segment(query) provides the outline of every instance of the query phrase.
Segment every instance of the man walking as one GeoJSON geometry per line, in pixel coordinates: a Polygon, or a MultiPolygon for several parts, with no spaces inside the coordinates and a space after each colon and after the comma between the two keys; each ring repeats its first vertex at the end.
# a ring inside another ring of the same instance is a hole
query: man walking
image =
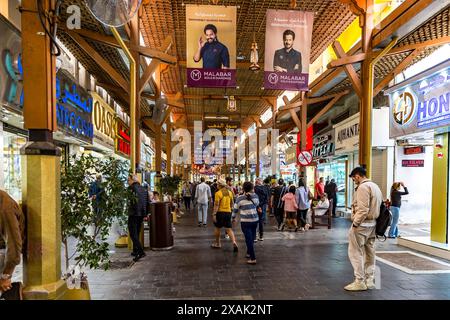
{"type": "Polygon", "coordinates": [[[195,197],[198,208],[198,227],[202,227],[201,226],[205,227],[207,226],[207,222],[208,204],[210,201],[212,196],[211,195],[211,189],[205,182],[205,178],[201,176],[201,183],[197,186],[195,194],[195,197]]]}
{"type": "Polygon", "coordinates": [[[282,201],[282,197],[286,194],[287,190],[287,188],[284,184],[284,180],[280,178],[278,181],[278,186],[272,189],[271,200],[271,207],[274,208],[274,214],[277,221],[278,226],[277,231],[281,231],[284,227],[283,221],[284,215],[284,202],[282,201]]]}
{"type": "Polygon", "coordinates": [[[134,257],[134,261],[136,262],[146,255],[142,246],[139,239],[139,233],[140,233],[144,217],[147,215],[147,212],[149,200],[148,193],[146,189],[140,185],[137,175],[130,175],[128,178],[129,187],[133,195],[129,208],[129,213],[128,224],[129,234],[133,244],[133,250],[132,254],[134,257]]]}
{"type": "Polygon", "coordinates": [[[24,238],[24,216],[17,202],[4,191],[0,189],[0,240],[5,242],[6,251],[0,247],[0,297],[2,292],[6,292],[12,288],[11,280],[15,267],[20,263],[22,251],[22,247],[24,238]]]}
{"type": "Polygon", "coordinates": [[[349,232],[349,244],[348,251],[349,259],[353,267],[355,279],[353,283],[347,285],[344,289],[350,291],[361,291],[375,288],[374,280],[375,258],[376,219],[378,218],[382,199],[382,194],[378,186],[367,178],[366,170],[361,167],[357,167],[351,172],[350,176],[357,186],[353,197],[351,219],[353,223],[349,232]]]}
{"type": "Polygon", "coordinates": [[[327,195],[329,200],[333,200],[332,215],[334,217],[336,217],[337,196],[337,192],[338,190],[337,186],[335,182],[335,179],[331,179],[331,181],[327,184],[325,186],[325,190],[324,190],[327,195]]]}
{"type": "Polygon", "coordinates": [[[266,212],[267,206],[270,196],[269,190],[267,186],[262,184],[262,182],[260,178],[259,177],[256,181],[255,192],[258,197],[259,201],[259,204],[257,208],[258,213],[259,217],[258,230],[259,228],[259,241],[263,241],[264,228],[264,224],[266,220],[266,212]]]}

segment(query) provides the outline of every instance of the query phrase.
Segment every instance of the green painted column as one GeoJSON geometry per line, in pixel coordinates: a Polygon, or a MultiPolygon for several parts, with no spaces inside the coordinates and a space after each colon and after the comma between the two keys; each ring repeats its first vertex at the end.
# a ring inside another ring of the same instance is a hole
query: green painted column
{"type": "Polygon", "coordinates": [[[433,166],[432,206],[431,225],[431,240],[440,243],[447,243],[448,241],[447,229],[448,211],[448,185],[449,163],[449,158],[448,154],[449,150],[448,142],[448,133],[435,135],[434,143],[433,166]]]}

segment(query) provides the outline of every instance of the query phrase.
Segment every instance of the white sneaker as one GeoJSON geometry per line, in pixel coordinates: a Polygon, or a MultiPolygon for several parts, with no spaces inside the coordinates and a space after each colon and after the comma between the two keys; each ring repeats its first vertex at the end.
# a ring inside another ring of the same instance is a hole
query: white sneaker
{"type": "Polygon", "coordinates": [[[368,289],[364,281],[356,280],[355,281],[343,288],[346,290],[349,291],[364,291],[368,289]]]}
{"type": "Polygon", "coordinates": [[[375,284],[374,277],[369,276],[369,277],[366,278],[365,283],[367,287],[367,289],[374,289],[376,288],[375,284]]]}
{"type": "Polygon", "coordinates": [[[230,239],[229,235],[227,233],[225,236],[225,239],[230,239]]]}

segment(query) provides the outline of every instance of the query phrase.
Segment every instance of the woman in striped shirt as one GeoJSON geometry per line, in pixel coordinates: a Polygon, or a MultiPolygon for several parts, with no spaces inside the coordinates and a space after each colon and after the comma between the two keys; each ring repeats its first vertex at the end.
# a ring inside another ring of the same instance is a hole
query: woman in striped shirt
{"type": "Polygon", "coordinates": [[[259,204],[259,200],[257,195],[253,191],[253,184],[250,182],[245,182],[243,185],[244,194],[239,196],[236,200],[234,207],[233,216],[233,220],[235,220],[236,214],[239,213],[240,217],[242,231],[244,234],[247,248],[247,252],[248,264],[256,264],[256,260],[254,248],[254,240],[256,237],[256,231],[259,219],[257,211],[257,207],[259,204]]]}

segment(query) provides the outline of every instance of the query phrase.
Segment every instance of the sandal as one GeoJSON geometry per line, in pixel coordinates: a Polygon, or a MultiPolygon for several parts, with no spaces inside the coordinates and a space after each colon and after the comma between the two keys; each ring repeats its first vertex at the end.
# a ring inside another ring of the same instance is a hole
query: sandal
{"type": "Polygon", "coordinates": [[[220,249],[222,247],[216,243],[214,243],[210,245],[212,246],[211,247],[216,249],[220,249]]]}

